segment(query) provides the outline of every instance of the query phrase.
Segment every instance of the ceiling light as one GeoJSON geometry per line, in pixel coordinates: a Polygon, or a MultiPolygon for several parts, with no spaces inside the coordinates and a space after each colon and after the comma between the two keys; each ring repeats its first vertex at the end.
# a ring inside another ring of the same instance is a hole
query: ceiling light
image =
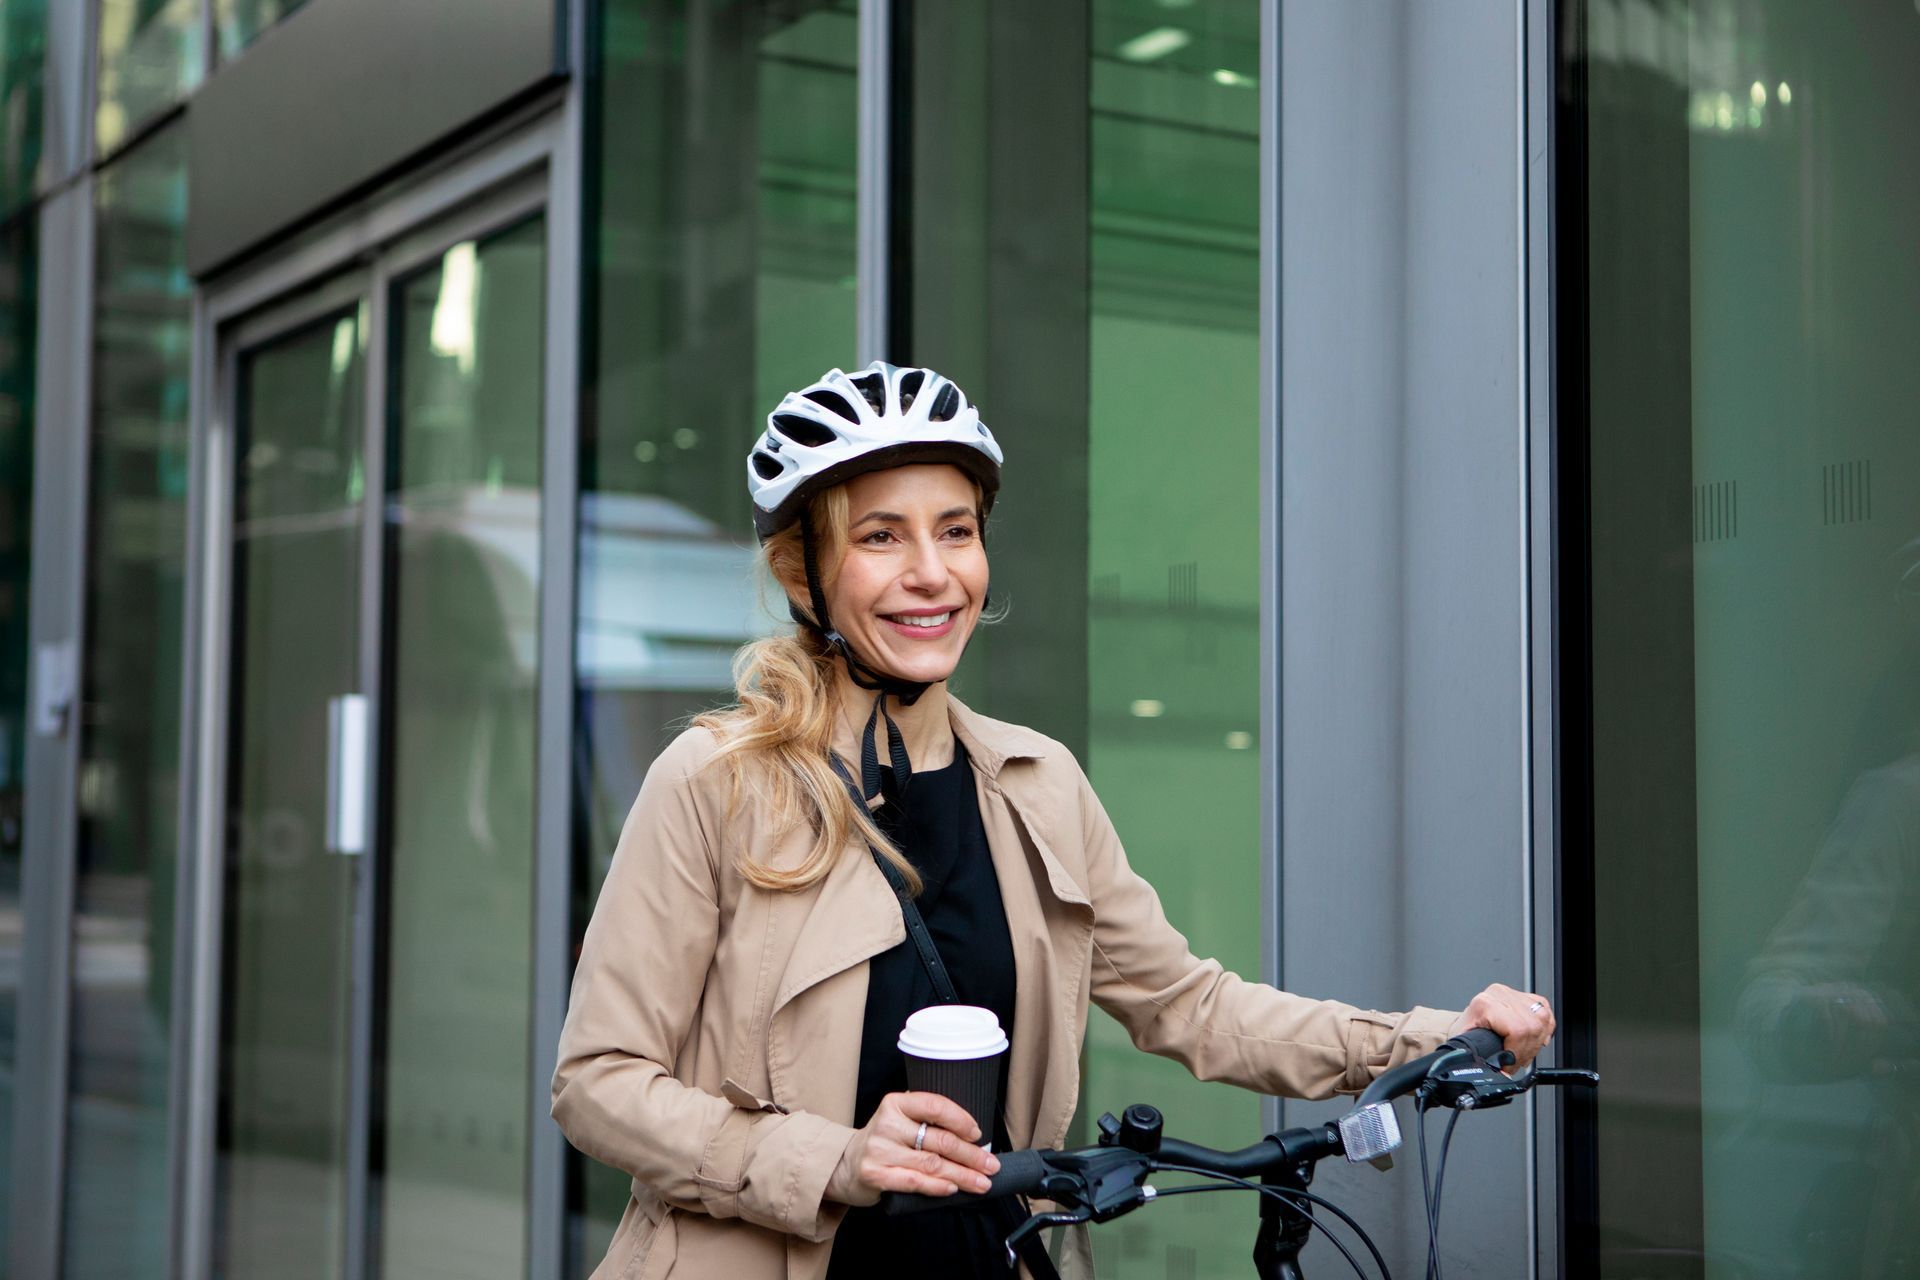
{"type": "Polygon", "coordinates": [[[1131,703],[1130,710],[1132,715],[1142,718],[1158,718],[1164,714],[1165,707],[1162,701],[1155,699],[1136,699],[1131,703]]]}
{"type": "Polygon", "coordinates": [[[1191,35],[1183,29],[1162,27],[1144,33],[1120,45],[1117,51],[1121,58],[1136,62],[1146,62],[1163,57],[1185,47],[1191,42],[1191,35]]]}

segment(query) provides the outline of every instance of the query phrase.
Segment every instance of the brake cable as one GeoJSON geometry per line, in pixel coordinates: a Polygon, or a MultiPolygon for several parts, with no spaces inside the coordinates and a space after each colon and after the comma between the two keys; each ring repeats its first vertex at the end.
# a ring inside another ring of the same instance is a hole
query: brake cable
{"type": "Polygon", "coordinates": [[[1391,1274],[1379,1249],[1367,1232],[1346,1212],[1324,1198],[1301,1189],[1272,1186],[1231,1175],[1185,1165],[1161,1164],[1156,1162],[1156,1171],[1182,1173],[1214,1179],[1218,1185],[1190,1185],[1155,1190],[1154,1200],[1170,1195],[1211,1191],[1252,1190],[1279,1200],[1297,1211],[1341,1253],[1357,1276],[1366,1280],[1366,1273],[1351,1250],[1332,1232],[1331,1228],[1300,1206],[1301,1201],[1327,1208],[1349,1227],[1365,1246],[1379,1270],[1382,1280],[1391,1280],[1391,1274]]]}

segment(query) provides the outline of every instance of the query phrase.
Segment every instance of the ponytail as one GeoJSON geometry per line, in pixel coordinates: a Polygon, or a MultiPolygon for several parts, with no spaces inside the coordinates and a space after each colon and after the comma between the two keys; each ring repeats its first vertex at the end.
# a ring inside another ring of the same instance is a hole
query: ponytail
{"type": "MultiPolygon", "coordinates": [[[[780,832],[805,824],[816,836],[806,857],[794,868],[774,868],[761,860],[756,850],[742,850],[738,867],[746,881],[762,889],[786,892],[804,890],[824,879],[847,844],[857,836],[893,865],[914,894],[922,888],[919,874],[874,822],[864,804],[858,804],[830,762],[839,709],[838,656],[815,629],[801,625],[795,634],[776,635],[746,644],[732,664],[737,705],[697,716],[691,724],[712,730],[721,745],[710,763],[726,760],[733,771],[730,810],[736,810],[745,791],[769,809],[780,832]]],[[[820,566],[825,591],[837,575],[841,549],[845,546],[849,513],[845,487],[837,485],[814,498],[809,513],[821,547],[833,549],[820,566]]],[[[761,548],[762,562],[773,581],[790,599],[808,599],[801,537],[797,524],[770,536],[761,548]]]]}

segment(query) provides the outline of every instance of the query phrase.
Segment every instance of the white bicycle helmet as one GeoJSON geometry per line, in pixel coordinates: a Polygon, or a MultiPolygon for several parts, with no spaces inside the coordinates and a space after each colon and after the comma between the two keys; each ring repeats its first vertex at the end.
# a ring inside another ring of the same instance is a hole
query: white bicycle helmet
{"type": "Polygon", "coordinates": [[[878,361],[852,376],[836,368],[807,388],[787,394],[768,418],[768,425],[747,459],[756,530],[762,540],[799,519],[816,493],[857,475],[894,466],[926,462],[954,463],[980,483],[984,508],[990,508],[999,484],[1003,452],[958,385],[927,368],[903,368],[878,361]]]}

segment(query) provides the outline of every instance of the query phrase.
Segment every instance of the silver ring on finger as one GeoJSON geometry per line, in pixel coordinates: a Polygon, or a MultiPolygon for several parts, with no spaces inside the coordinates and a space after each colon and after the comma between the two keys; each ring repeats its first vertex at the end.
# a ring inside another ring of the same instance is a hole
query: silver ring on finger
{"type": "Polygon", "coordinates": [[[1544,1002],[1536,1000],[1528,1006],[1528,1012],[1537,1014],[1544,1009],[1544,1002]]]}
{"type": "Polygon", "coordinates": [[[924,1150],[924,1143],[928,1127],[928,1123],[922,1120],[919,1124],[913,1146],[916,1151],[924,1150]]]}

